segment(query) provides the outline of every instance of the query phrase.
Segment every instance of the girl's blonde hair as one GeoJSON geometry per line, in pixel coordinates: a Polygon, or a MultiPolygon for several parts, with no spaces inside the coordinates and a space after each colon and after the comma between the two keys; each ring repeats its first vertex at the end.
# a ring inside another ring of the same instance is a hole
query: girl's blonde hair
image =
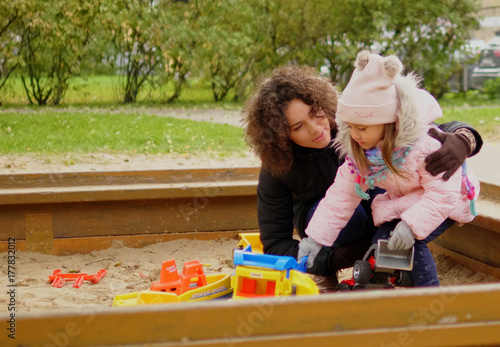
{"type": "MultiPolygon", "coordinates": [[[[381,151],[382,157],[385,163],[389,169],[392,173],[401,177],[404,177],[401,170],[396,167],[392,162],[392,154],[395,147],[395,143],[397,132],[396,123],[390,123],[384,125],[384,133],[383,138],[381,142],[381,151]]],[[[362,176],[368,175],[368,167],[373,164],[368,159],[363,148],[355,141],[351,138],[350,140],[351,144],[353,158],[362,176]]]]}

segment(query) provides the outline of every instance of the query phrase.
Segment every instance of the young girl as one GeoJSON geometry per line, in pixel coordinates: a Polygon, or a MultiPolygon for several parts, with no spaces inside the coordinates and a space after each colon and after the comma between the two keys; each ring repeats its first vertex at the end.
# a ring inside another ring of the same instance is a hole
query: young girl
{"type": "Polygon", "coordinates": [[[415,286],[439,286],[436,266],[427,244],[442,233],[456,221],[461,223],[470,222],[475,216],[474,199],[479,193],[479,184],[476,178],[466,171],[466,164],[446,181],[441,179],[441,175],[433,176],[425,170],[425,157],[440,148],[441,143],[427,134],[431,122],[441,116],[441,111],[435,99],[425,91],[417,87],[418,81],[414,74],[402,76],[403,65],[396,56],[384,57],[363,51],[358,54],[355,71],[339,100],[336,121],[339,129],[334,143],[341,155],[346,157],[344,164],[339,168],[334,182],[319,205],[306,230],[308,237],[302,240],[299,246],[299,258],[309,254],[308,264],[312,264],[322,245],[331,246],[335,241],[361,200],[369,197],[365,190],[377,187],[387,190],[373,199],[372,210],[375,225],[379,227],[372,242],[382,238],[389,238],[389,250],[408,249],[415,245],[414,265],[411,274],[415,286]]]}

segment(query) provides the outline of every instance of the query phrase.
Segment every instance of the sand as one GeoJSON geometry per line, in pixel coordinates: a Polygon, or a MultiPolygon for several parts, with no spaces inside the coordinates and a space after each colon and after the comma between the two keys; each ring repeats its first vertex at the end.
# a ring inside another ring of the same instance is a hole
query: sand
{"type": "MultiPolygon", "coordinates": [[[[79,254],[64,256],[58,256],[29,252],[16,252],[16,282],[17,286],[16,307],[17,311],[54,311],[111,306],[113,299],[115,295],[149,289],[152,281],[159,281],[162,260],[175,259],[179,272],[186,261],[199,260],[203,265],[205,274],[226,273],[232,273],[232,249],[236,247],[238,240],[218,240],[208,241],[186,240],[177,240],[150,245],[140,249],[124,247],[120,242],[114,242],[111,248],[99,251],[93,251],[89,254],[79,254]],[[66,282],[60,289],[51,285],[49,278],[57,268],[64,273],[81,273],[94,274],[103,269],[108,273],[96,284],[86,281],[79,289],[72,286],[73,282],[66,282]]],[[[2,288],[6,288],[7,266],[1,266],[0,271],[0,276],[2,280],[2,288]]],[[[7,311],[8,298],[3,295],[0,298],[0,310],[7,311]]],[[[7,254],[3,252],[0,256],[2,264],[7,264],[7,254]]]]}
{"type": "MultiPolygon", "coordinates": [[[[17,312],[30,311],[56,312],[77,309],[88,309],[110,307],[115,295],[150,289],[151,282],[159,280],[162,260],[175,259],[179,271],[185,262],[198,259],[203,265],[205,274],[230,274],[234,272],[232,261],[232,250],[237,247],[238,239],[226,239],[207,241],[181,239],[174,241],[158,243],[141,248],[129,248],[118,242],[114,242],[111,248],[99,251],[93,251],[89,254],[79,254],[64,256],[48,255],[30,252],[16,252],[15,279],[17,285],[16,306],[17,312]],[[86,280],[80,288],[71,287],[73,282],[67,282],[60,289],[51,285],[49,278],[57,268],[64,273],[86,273],[90,275],[104,269],[108,272],[96,285],[86,280]]],[[[443,256],[436,257],[440,279],[443,286],[463,284],[472,284],[498,282],[495,277],[473,272],[443,256]]],[[[2,266],[0,270],[1,286],[6,289],[8,275],[6,266],[2,266]]],[[[9,297],[3,294],[0,298],[0,311],[7,311],[9,297]]],[[[352,269],[345,269],[339,275],[340,279],[351,278],[352,269]]],[[[1,264],[7,264],[7,253],[2,253],[0,259],[1,264]]]]}

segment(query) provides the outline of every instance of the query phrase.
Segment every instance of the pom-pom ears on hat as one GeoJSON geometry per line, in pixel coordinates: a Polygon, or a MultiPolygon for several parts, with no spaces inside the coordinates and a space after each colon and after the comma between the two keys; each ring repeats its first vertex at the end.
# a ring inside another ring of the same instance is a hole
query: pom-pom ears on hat
{"type": "Polygon", "coordinates": [[[370,54],[370,51],[366,50],[363,50],[357,54],[357,56],[354,66],[355,64],[355,68],[359,70],[363,70],[368,63],[370,54]]]}
{"type": "MultiPolygon", "coordinates": [[[[384,57],[383,60],[384,69],[388,76],[393,78],[402,73],[404,69],[404,67],[402,63],[397,56],[393,55],[389,55],[391,56],[384,57]]],[[[369,61],[371,53],[367,50],[363,50],[357,54],[357,59],[356,57],[355,65],[356,69],[361,70],[361,71],[365,68],[369,61]]]]}
{"type": "Polygon", "coordinates": [[[355,69],[348,84],[342,93],[338,102],[337,113],[337,118],[342,121],[350,123],[367,125],[392,123],[397,120],[398,102],[398,96],[396,85],[402,76],[403,65],[399,59],[395,56],[383,57],[365,50],[358,53],[355,63],[355,69]]]}

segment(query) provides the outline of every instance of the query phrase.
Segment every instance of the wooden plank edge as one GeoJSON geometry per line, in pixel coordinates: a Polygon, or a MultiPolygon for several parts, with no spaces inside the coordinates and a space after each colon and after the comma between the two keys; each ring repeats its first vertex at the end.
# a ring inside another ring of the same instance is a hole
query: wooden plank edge
{"type": "Polygon", "coordinates": [[[217,182],[208,182],[153,184],[127,185],[105,186],[104,185],[69,187],[18,189],[6,189],[0,192],[1,201],[0,205],[11,205],[60,203],[81,202],[110,201],[144,200],[159,199],[187,198],[202,197],[219,197],[252,196],[256,196],[257,180],[241,180],[239,181],[217,182]]]}
{"type": "MultiPolygon", "coordinates": [[[[458,346],[499,344],[500,313],[495,305],[500,297],[500,283],[492,284],[394,290],[364,291],[345,293],[238,301],[213,301],[185,304],[157,305],[115,308],[85,309],[79,312],[22,312],[16,318],[16,325],[20,332],[16,342],[21,345],[42,345],[58,343],[67,346],[86,346],[91,345],[108,346],[128,343],[134,345],[211,345],[215,344],[238,345],[242,342],[253,343],[267,342],[268,347],[272,342],[289,341],[294,345],[303,346],[292,341],[308,338],[321,344],[346,341],[353,341],[357,337],[361,338],[354,345],[419,345],[458,346]]],[[[8,313],[1,313],[0,320],[8,320],[8,313]]]]}
{"type": "MultiPolygon", "coordinates": [[[[239,233],[246,232],[256,232],[256,230],[241,230],[237,231],[225,231],[203,232],[191,232],[167,234],[133,235],[92,237],[72,238],[62,238],[54,239],[54,255],[86,254],[96,250],[101,250],[110,248],[114,242],[122,242],[124,246],[132,248],[142,248],[146,246],[160,242],[165,242],[183,239],[208,240],[216,240],[224,238],[232,239],[236,240],[239,233]]],[[[25,240],[16,240],[15,245],[15,249],[19,251],[26,251],[26,247],[25,240]]],[[[9,241],[0,241],[0,254],[8,251],[9,241]]]]}
{"type": "Polygon", "coordinates": [[[481,181],[480,184],[481,187],[480,192],[480,198],[481,198],[492,201],[499,202],[500,198],[500,185],[481,181]]]}
{"type": "Polygon", "coordinates": [[[479,272],[496,277],[496,278],[500,279],[500,268],[495,267],[476,260],[443,247],[434,243],[429,243],[428,246],[432,253],[436,255],[443,255],[448,257],[455,262],[461,265],[466,267],[474,272],[479,272]]]}
{"type": "MultiPolygon", "coordinates": [[[[433,325],[425,327],[425,329],[412,327],[404,328],[370,329],[344,333],[334,332],[291,334],[276,334],[276,335],[229,337],[204,340],[190,341],[187,337],[184,341],[170,343],[166,342],[155,342],[154,346],[159,347],[182,346],[211,347],[215,346],[268,347],[285,346],[289,347],[320,346],[355,346],[378,347],[383,346],[390,347],[413,346],[440,347],[498,346],[500,342],[498,335],[500,328],[500,321],[488,321],[488,322],[447,325],[433,325]]],[[[82,346],[69,343],[64,343],[72,337],[65,335],[64,331],[49,335],[52,343],[45,346],[82,346]]],[[[133,346],[153,346],[149,341],[145,343],[135,344],[133,346]]],[[[116,346],[113,344],[99,344],[99,346],[116,346]]],[[[71,323],[66,325],[66,330],[70,327],[71,323]]]]}
{"type": "MultiPolygon", "coordinates": [[[[468,224],[471,224],[477,226],[481,228],[490,230],[496,233],[500,233],[500,218],[497,217],[499,216],[494,216],[486,215],[480,212],[478,216],[472,221],[468,224]]],[[[463,226],[467,226],[467,224],[466,224],[463,226]]]]}
{"type": "Polygon", "coordinates": [[[251,337],[236,337],[221,339],[215,339],[211,341],[184,341],[180,343],[164,343],[154,344],[158,347],[177,346],[188,346],[205,347],[220,346],[263,347],[285,346],[289,347],[320,346],[343,346],[388,347],[416,346],[437,347],[456,347],[498,345],[500,341],[498,334],[500,330],[500,320],[486,323],[464,324],[459,324],[447,326],[437,325],[429,326],[424,329],[411,327],[405,328],[370,329],[345,333],[331,332],[251,337]]]}
{"type": "Polygon", "coordinates": [[[66,172],[40,173],[0,174],[0,188],[4,189],[15,188],[46,187],[68,187],[84,185],[99,185],[141,183],[149,183],[153,182],[160,183],[196,182],[205,180],[216,181],[222,180],[227,181],[242,179],[257,179],[260,171],[260,167],[249,166],[247,167],[233,167],[205,168],[152,170],[99,171],[66,172]]]}

